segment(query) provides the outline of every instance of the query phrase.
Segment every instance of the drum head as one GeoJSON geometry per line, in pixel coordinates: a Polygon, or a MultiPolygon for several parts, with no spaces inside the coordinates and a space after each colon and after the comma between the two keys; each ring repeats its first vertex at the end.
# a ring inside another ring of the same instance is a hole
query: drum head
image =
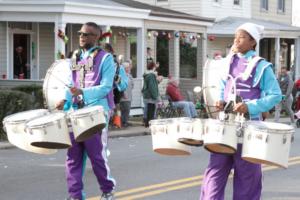
{"type": "Polygon", "coordinates": [[[26,126],[29,127],[33,127],[42,125],[52,123],[65,117],[65,113],[61,112],[56,112],[58,113],[52,113],[45,116],[40,117],[32,120],[27,123],[26,126]]]}
{"type": "Polygon", "coordinates": [[[48,110],[44,109],[35,109],[37,110],[33,110],[25,111],[21,112],[10,115],[4,118],[3,123],[3,124],[8,123],[20,123],[25,122],[31,119],[45,115],[46,115],[50,112],[48,110]]]}
{"type": "Polygon", "coordinates": [[[70,113],[69,115],[71,116],[75,116],[79,115],[78,116],[90,114],[95,112],[100,113],[98,112],[103,112],[103,107],[99,105],[100,106],[92,106],[83,108],[76,110],[75,111],[70,113]]]}
{"type": "Polygon", "coordinates": [[[229,59],[226,58],[218,60],[213,60],[209,59],[207,60],[203,69],[203,83],[202,87],[203,91],[203,95],[206,106],[206,109],[210,118],[216,118],[216,117],[218,113],[214,103],[219,100],[220,92],[220,83],[221,79],[226,73],[226,69],[227,69],[226,65],[228,65],[228,60],[229,59]]]}
{"type": "Polygon", "coordinates": [[[51,65],[46,74],[43,85],[43,89],[44,101],[45,107],[46,107],[51,110],[55,110],[55,104],[59,101],[65,98],[65,91],[69,88],[67,87],[72,85],[72,77],[71,66],[72,64],[71,59],[66,59],[62,60],[58,60],[51,65]]]}

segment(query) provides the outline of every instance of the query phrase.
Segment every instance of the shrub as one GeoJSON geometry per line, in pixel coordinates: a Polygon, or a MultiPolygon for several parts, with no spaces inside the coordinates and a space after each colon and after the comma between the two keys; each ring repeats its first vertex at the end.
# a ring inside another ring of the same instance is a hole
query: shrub
{"type": "MultiPolygon", "coordinates": [[[[14,90],[0,90],[0,118],[1,122],[2,122],[5,117],[12,114],[23,111],[35,109],[35,108],[40,104],[35,102],[35,98],[33,95],[25,93],[25,92],[14,90]]],[[[0,140],[6,139],[6,134],[3,129],[3,123],[1,123],[0,129],[0,140]]]]}
{"type": "Polygon", "coordinates": [[[44,108],[43,95],[43,90],[42,86],[36,85],[26,85],[22,86],[18,86],[11,89],[24,92],[33,96],[34,98],[34,108],[44,108]]]}

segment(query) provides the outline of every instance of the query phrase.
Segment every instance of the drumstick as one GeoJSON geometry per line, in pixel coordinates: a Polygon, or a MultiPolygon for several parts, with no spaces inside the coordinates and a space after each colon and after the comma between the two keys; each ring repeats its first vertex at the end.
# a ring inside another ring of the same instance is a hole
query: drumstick
{"type": "Polygon", "coordinates": [[[54,78],[66,86],[66,87],[71,88],[72,88],[72,86],[68,84],[67,84],[62,80],[58,77],[52,73],[50,73],[54,78]]]}

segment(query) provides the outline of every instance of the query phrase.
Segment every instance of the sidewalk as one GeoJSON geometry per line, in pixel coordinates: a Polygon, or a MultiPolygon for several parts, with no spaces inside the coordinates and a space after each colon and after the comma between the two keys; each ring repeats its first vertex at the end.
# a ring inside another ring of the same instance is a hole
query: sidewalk
{"type": "MultiPolygon", "coordinates": [[[[145,135],[150,135],[150,130],[141,125],[143,124],[139,122],[132,122],[133,124],[133,126],[125,127],[127,128],[113,129],[109,129],[109,138],[125,137],[129,137],[145,135]]],[[[2,149],[6,149],[15,148],[15,146],[14,146],[7,141],[0,141],[0,150],[2,149]]],[[[286,124],[290,122],[290,119],[287,117],[283,117],[285,118],[280,118],[280,123],[286,123],[286,124]]],[[[274,120],[273,118],[269,118],[265,121],[273,122],[274,120]]]]}

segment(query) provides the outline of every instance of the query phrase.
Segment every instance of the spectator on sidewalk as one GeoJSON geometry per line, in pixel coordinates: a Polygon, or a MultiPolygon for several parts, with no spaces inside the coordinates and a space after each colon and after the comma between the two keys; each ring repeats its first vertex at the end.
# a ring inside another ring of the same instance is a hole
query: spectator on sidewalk
{"type": "Polygon", "coordinates": [[[144,100],[144,121],[145,127],[149,127],[149,121],[155,118],[155,116],[156,104],[159,98],[159,94],[157,77],[155,71],[155,64],[154,62],[150,62],[147,66],[147,71],[144,75],[144,83],[142,91],[144,100]]]}
{"type": "Polygon", "coordinates": [[[275,107],[275,116],[274,121],[277,122],[279,121],[280,115],[282,108],[283,107],[288,114],[291,120],[291,123],[294,123],[294,114],[292,108],[293,98],[292,93],[293,85],[293,81],[291,77],[288,73],[287,68],[284,66],[282,66],[280,71],[278,75],[278,79],[277,80],[279,84],[282,94],[282,101],[278,104],[275,107]]]}
{"type": "Polygon", "coordinates": [[[128,121],[131,106],[132,94],[132,90],[134,86],[133,78],[131,74],[131,70],[132,66],[130,61],[127,61],[122,64],[124,66],[126,74],[128,78],[128,85],[126,90],[125,90],[121,99],[120,102],[121,115],[122,127],[127,127],[131,124],[128,121]]]}
{"type": "Polygon", "coordinates": [[[181,93],[179,88],[179,84],[177,80],[171,78],[168,83],[166,91],[166,93],[170,98],[176,108],[181,108],[183,109],[186,116],[186,117],[190,117],[193,118],[197,116],[197,112],[195,108],[195,106],[193,102],[184,100],[184,98],[181,93]]]}

